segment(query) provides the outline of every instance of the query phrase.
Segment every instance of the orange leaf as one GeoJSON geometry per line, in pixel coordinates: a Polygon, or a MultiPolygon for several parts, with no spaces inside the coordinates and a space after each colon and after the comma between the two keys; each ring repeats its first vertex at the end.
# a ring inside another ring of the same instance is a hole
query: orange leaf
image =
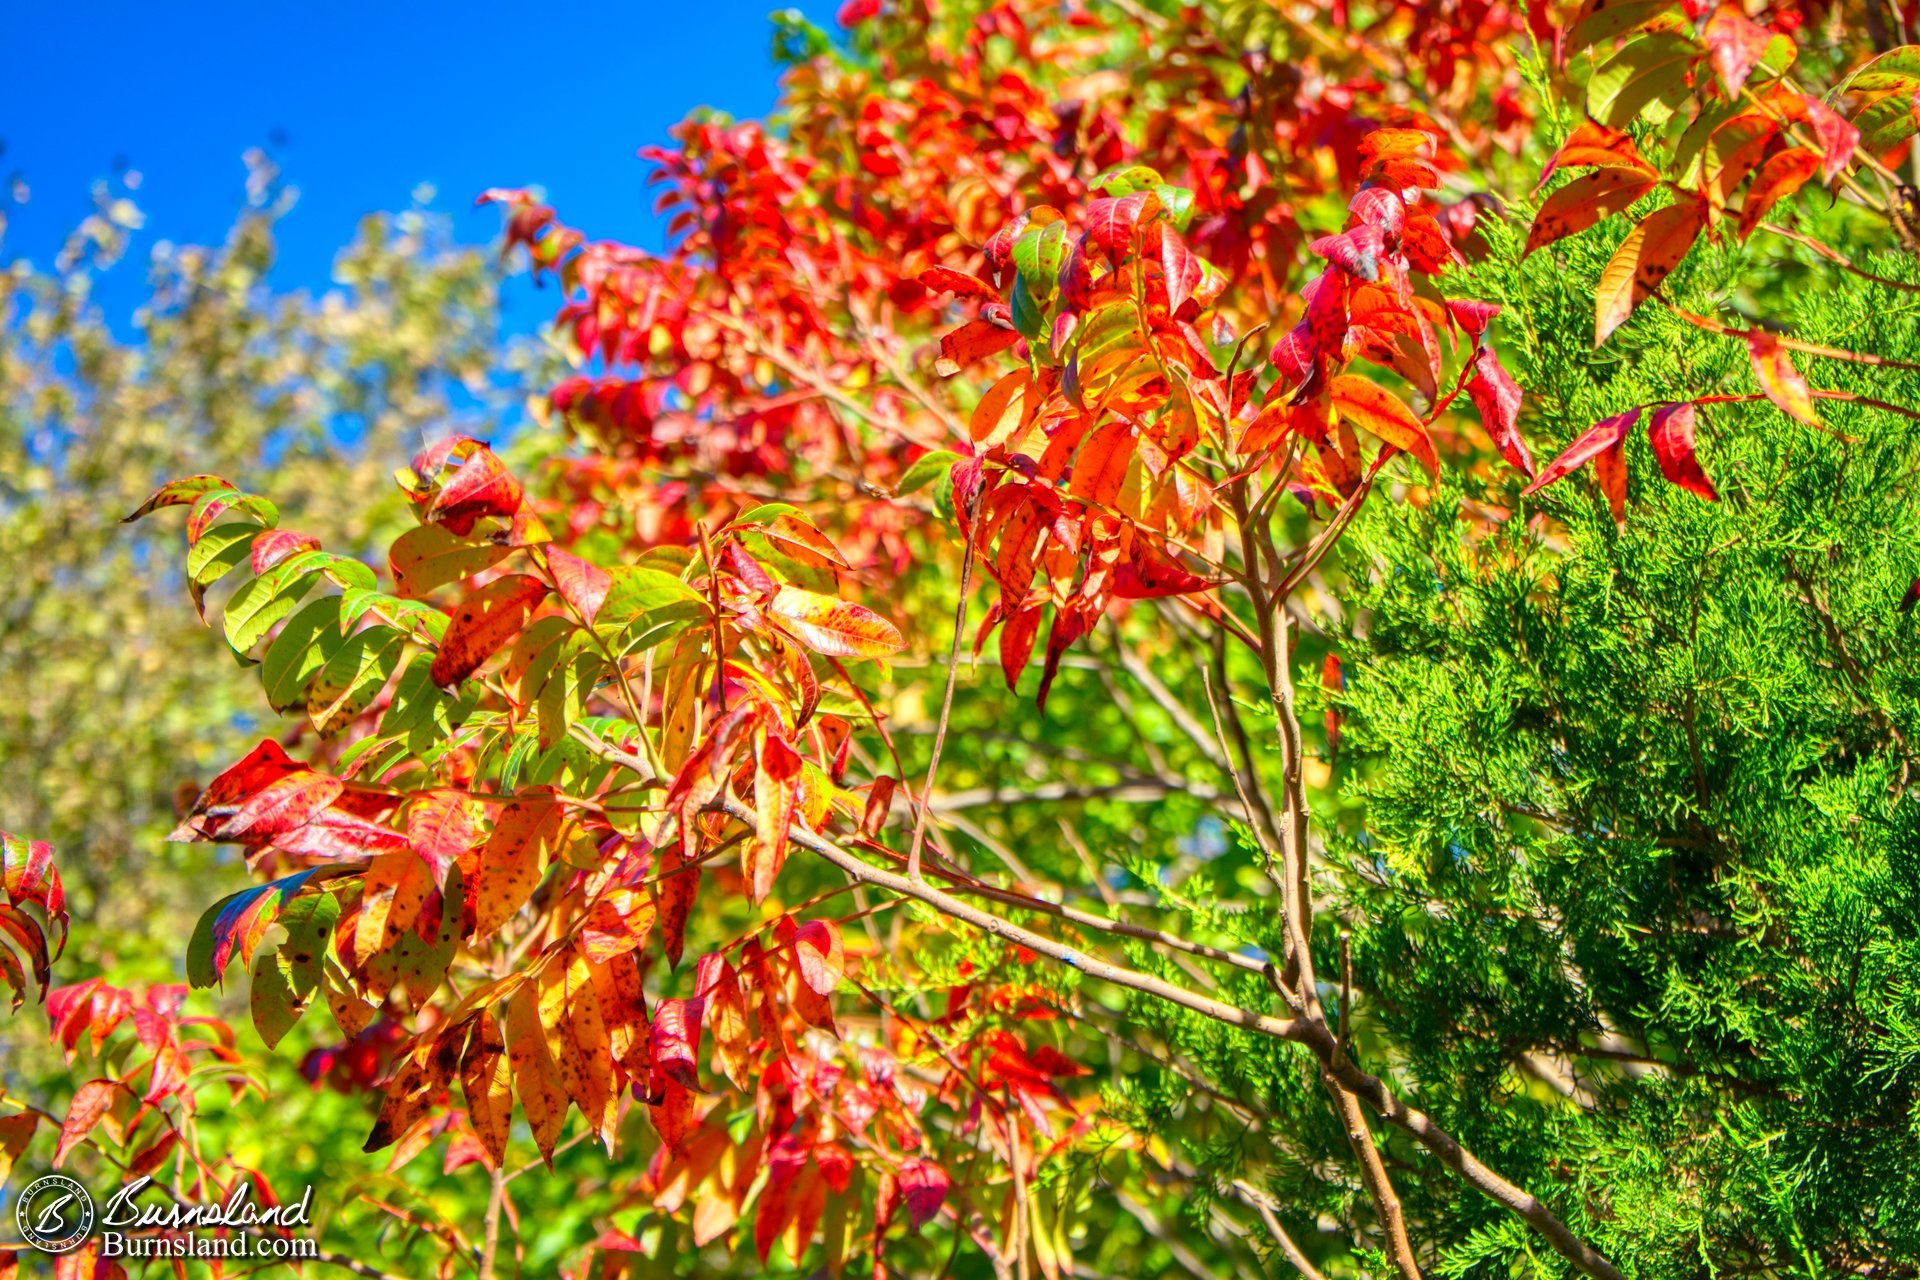
{"type": "Polygon", "coordinates": [[[1715,129],[1700,157],[1700,174],[1707,199],[1717,209],[1724,207],[1727,197],[1751,172],[1779,130],[1778,122],[1766,116],[1750,113],[1733,118],[1715,129]]]}
{"type": "Polygon", "coordinates": [[[906,645],[897,628],[871,610],[851,602],[784,585],[766,607],[788,633],[815,652],[834,657],[881,658],[899,651],[906,645]]]}
{"type": "Polygon", "coordinates": [[[768,732],[758,750],[754,784],[754,798],[757,820],[755,834],[743,845],[742,862],[751,900],[757,903],[766,899],[787,855],[789,834],[796,806],[794,781],[800,773],[801,758],[783,738],[768,732]]]}
{"type": "MultiPolygon", "coordinates": [[[[394,946],[407,931],[416,929],[430,900],[436,896],[437,890],[427,863],[410,848],[377,855],[366,869],[361,904],[355,928],[353,966],[362,969],[373,956],[394,946]]],[[[433,920],[432,927],[438,928],[438,919],[433,920]]]]}
{"type": "Polygon", "coordinates": [[[1132,424],[1121,418],[1109,418],[1087,437],[1075,457],[1069,488],[1071,497],[1099,506],[1112,506],[1124,485],[1128,467],[1132,459],[1136,432],[1132,424]]]}
{"type": "Polygon", "coordinates": [[[657,906],[653,900],[640,890],[616,887],[606,891],[591,907],[581,927],[579,946],[588,959],[596,963],[603,963],[636,950],[644,944],[657,915],[657,906]]]}
{"type": "Polygon", "coordinates": [[[1624,211],[1656,185],[1656,178],[1637,169],[1627,168],[1607,168],[1578,178],[1551,194],[1543,203],[1532,224],[1523,255],[1585,230],[1607,216],[1624,211]]]}
{"type": "Polygon", "coordinates": [[[1632,229],[1602,273],[1596,297],[1596,349],[1628,318],[1634,309],[1657,288],[1685,256],[1700,233],[1704,220],[1704,205],[1695,199],[1657,209],[1632,229]]]}
{"type": "Polygon", "coordinates": [[[528,901],[544,873],[547,857],[558,844],[566,821],[563,809],[549,800],[516,800],[505,807],[478,856],[476,869],[464,881],[473,923],[472,939],[477,942],[493,934],[528,901]]]}
{"type": "Polygon", "coordinates": [[[1790,417],[1812,426],[1820,426],[1808,384],[1792,363],[1789,354],[1773,335],[1761,330],[1753,330],[1748,334],[1747,341],[1751,362],[1762,389],[1770,400],[1790,417]]]}
{"type": "Polygon", "coordinates": [[[1555,170],[1562,167],[1594,166],[1635,171],[1649,178],[1657,178],[1657,169],[1639,155],[1631,138],[1627,135],[1588,120],[1574,130],[1543,169],[1538,186],[1543,186],[1555,170]]]}
{"type": "Polygon", "coordinates": [[[505,1054],[505,1040],[491,1012],[481,1011],[472,1029],[461,1067],[461,1079],[470,1123],[488,1154],[491,1168],[500,1168],[510,1132],[512,1107],[511,1074],[505,1054]]]}
{"type": "Polygon", "coordinates": [[[511,575],[491,582],[469,595],[456,612],[428,672],[433,683],[442,687],[454,686],[477,670],[491,655],[512,639],[526,624],[548,593],[547,585],[528,575],[511,575]]]}
{"type": "Polygon", "coordinates": [[[506,1037],[513,1081],[537,1147],[551,1168],[552,1154],[571,1101],[563,1086],[560,1069],[550,1053],[540,1019],[536,990],[531,983],[522,983],[507,1000],[506,1037]]]}
{"type": "Polygon", "coordinates": [[[990,301],[997,299],[998,295],[987,282],[969,273],[942,266],[935,266],[922,271],[918,277],[918,282],[931,291],[938,292],[951,292],[958,298],[977,298],[990,301]]]}
{"type": "Polygon", "coordinates": [[[1426,427],[1407,405],[1396,396],[1366,378],[1353,375],[1341,375],[1331,380],[1330,400],[1343,419],[1418,459],[1437,481],[1438,463],[1433,443],[1426,427]]]}
{"type": "Polygon", "coordinates": [[[1810,148],[1795,147],[1781,152],[1769,158],[1756,174],[1744,200],[1739,218],[1738,235],[1742,241],[1748,238],[1775,203],[1795,192],[1821,168],[1821,157],[1810,148]]]}

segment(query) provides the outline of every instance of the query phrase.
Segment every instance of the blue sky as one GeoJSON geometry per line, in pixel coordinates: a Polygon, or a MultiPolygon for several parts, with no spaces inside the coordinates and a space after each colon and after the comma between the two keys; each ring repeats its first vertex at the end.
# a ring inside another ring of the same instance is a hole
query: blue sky
{"type": "MultiPolygon", "coordinates": [[[[698,4],[371,0],[251,0],[98,0],[78,11],[24,1],[0,6],[0,141],[0,177],[16,174],[30,186],[31,202],[11,214],[5,250],[44,262],[87,206],[90,184],[124,164],[142,172],[137,199],[149,215],[144,243],[218,238],[243,199],[243,151],[267,144],[301,197],[284,228],[279,282],[288,286],[324,286],[333,254],[367,211],[405,207],[416,185],[431,182],[462,239],[487,240],[498,230],[498,214],[470,209],[473,196],[487,186],[543,185],[569,221],[597,235],[654,244],[658,237],[636,152],[699,104],[751,116],[770,107],[777,87],[770,54],[772,0],[705,0],[698,4]]],[[[810,0],[795,7],[828,29],[837,4],[810,0]]]]}

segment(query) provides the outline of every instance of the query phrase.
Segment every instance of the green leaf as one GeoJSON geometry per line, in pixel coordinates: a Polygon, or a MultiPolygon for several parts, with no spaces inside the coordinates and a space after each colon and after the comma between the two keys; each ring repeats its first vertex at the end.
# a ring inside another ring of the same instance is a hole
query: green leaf
{"type": "Polygon", "coordinates": [[[329,553],[330,558],[322,567],[323,573],[344,590],[369,590],[376,587],[377,579],[374,570],[361,561],[352,557],[329,553]]]}
{"type": "Polygon", "coordinates": [[[1164,185],[1164,179],[1159,172],[1145,165],[1133,164],[1124,164],[1110,169],[1093,179],[1090,185],[1091,189],[1115,197],[1122,197],[1140,191],[1153,189],[1164,185]]]}
{"type": "Polygon", "coordinates": [[[500,785],[503,792],[511,792],[519,788],[522,773],[533,754],[539,749],[538,733],[524,732],[516,736],[501,767],[500,785]]]}
{"type": "Polygon", "coordinates": [[[450,710],[454,702],[446,693],[433,684],[430,675],[432,655],[421,653],[415,655],[396,683],[391,703],[381,718],[381,733],[390,735],[409,734],[421,729],[430,734],[445,734],[451,730],[450,710]]]}
{"type": "Polygon", "coordinates": [[[194,987],[210,987],[219,981],[235,950],[249,964],[260,941],[279,914],[283,903],[296,895],[317,869],[311,868],[266,884],[253,886],[219,900],[202,915],[189,942],[187,952],[187,974],[194,987]]]}
{"type": "Polygon", "coordinates": [[[1015,241],[1012,254],[1019,280],[1025,282],[1035,301],[1041,305],[1050,300],[1056,287],[1060,267],[1066,256],[1069,246],[1068,225],[1063,221],[1053,221],[1038,225],[1029,225],[1015,241]]]}
{"type": "Polygon", "coordinates": [[[902,477],[896,489],[896,497],[913,493],[947,476],[955,464],[963,460],[961,454],[942,450],[928,453],[914,462],[902,477]]]}
{"type": "Polygon", "coordinates": [[[225,522],[210,529],[187,551],[186,570],[190,581],[204,586],[214,583],[232,569],[248,561],[253,540],[261,533],[260,525],[249,522],[225,522]]]}
{"type": "Polygon", "coordinates": [[[727,531],[731,531],[745,526],[767,524],[784,515],[800,517],[804,518],[804,514],[798,507],[782,502],[772,502],[758,505],[739,516],[729,525],[727,531]]]}
{"type": "Polygon", "coordinates": [[[331,553],[310,550],[297,555],[252,579],[237,590],[226,605],[223,622],[227,642],[236,655],[243,658],[273,626],[292,612],[311,586],[311,579],[331,553]]]}
{"type": "Polygon", "coordinates": [[[307,684],[348,641],[341,629],[341,596],[327,595],[314,600],[294,614],[266,650],[260,678],[270,706],[279,713],[305,706],[307,684]]]}
{"type": "Polygon", "coordinates": [[[1669,112],[1655,107],[1670,107],[1665,98],[1685,93],[1685,75],[1692,62],[1702,56],[1702,50],[1692,42],[1669,33],[1657,33],[1632,39],[1594,73],[1587,86],[1587,106],[1590,116],[1611,128],[1622,129],[1644,114],[1659,121],[1664,120],[1669,112]]]}
{"type": "Polygon", "coordinates": [[[582,712],[587,697],[593,690],[600,674],[605,668],[605,660],[584,634],[576,634],[560,645],[552,646],[561,653],[537,696],[541,746],[550,747],[566,738],[568,724],[582,712]]]}
{"type": "Polygon", "coordinates": [[[322,978],[329,938],[340,914],[340,904],[333,894],[328,893],[294,899],[281,914],[279,921],[288,935],[276,949],[258,952],[253,963],[249,1006],[253,1022],[267,1047],[274,1048],[304,1013],[322,978]]]}
{"type": "Polygon", "coordinates": [[[1009,294],[1010,317],[1015,330],[1032,342],[1039,342],[1049,329],[1048,315],[1045,303],[1037,299],[1025,275],[1018,275],[1009,294]]]}
{"type": "Polygon", "coordinates": [[[1858,114],[1854,121],[1861,134],[1861,145],[1870,152],[1883,152],[1913,137],[1920,127],[1914,116],[1912,107],[1906,95],[1894,94],[1877,101],[1858,114]]]}
{"type": "Polygon", "coordinates": [[[601,631],[602,635],[612,635],[609,644],[615,654],[624,657],[651,649],[682,634],[690,627],[705,624],[709,616],[705,601],[694,599],[674,601],[647,611],[626,627],[615,632],[601,631]]]}
{"type": "Polygon", "coordinates": [[[1169,184],[1161,184],[1155,188],[1165,215],[1177,231],[1183,234],[1187,231],[1194,213],[1195,193],[1190,189],[1169,184]]]}
{"type": "Polygon", "coordinates": [[[317,730],[324,735],[332,734],[367,707],[396,669],[407,639],[406,634],[390,627],[375,625],[352,635],[309,685],[306,705],[309,717],[317,730]]]}
{"type": "Polygon", "coordinates": [[[1892,92],[1909,99],[1915,90],[1920,88],[1920,46],[1906,45],[1891,50],[1875,58],[1849,75],[1838,87],[1833,96],[1848,92],[1892,92]]]}
{"type": "Polygon", "coordinates": [[[596,617],[596,625],[622,626],[648,611],[678,601],[700,602],[700,595],[679,577],[661,570],[634,566],[617,566],[609,570],[612,583],[596,617]]]}

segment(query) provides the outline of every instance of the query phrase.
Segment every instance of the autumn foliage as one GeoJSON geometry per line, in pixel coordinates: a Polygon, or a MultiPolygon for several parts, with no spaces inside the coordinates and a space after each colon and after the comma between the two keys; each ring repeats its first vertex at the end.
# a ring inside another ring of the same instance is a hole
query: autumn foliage
{"type": "MultiPolygon", "coordinates": [[[[933,1274],[947,1255],[984,1256],[998,1274],[1078,1275],[1067,1187],[1078,1177],[1196,1179],[1246,1216],[1221,1265],[1277,1256],[1308,1274],[1463,1274],[1489,1257],[1529,1256],[1542,1274],[1633,1275],[1607,1207],[1502,1164],[1469,1108],[1435,1103],[1381,1034],[1355,1040],[1348,929],[1315,904],[1337,877],[1311,810],[1353,802],[1331,779],[1342,740],[1343,539],[1372,508],[1424,509],[1477,485],[1458,522],[1468,543],[1571,519],[1531,501],[1592,480],[1616,534],[1634,518],[1636,443],[1686,502],[1723,502],[1731,489],[1702,446],[1710,413],[1756,405],[1823,432],[1825,404],[1920,419],[1901,394],[1802,370],[1910,370],[1899,358],[1800,338],[1764,288],[1724,317],[1692,311],[1669,281],[1708,258],[1732,296],[1743,246],[1768,238],[1864,279],[1880,272],[1797,227],[1796,207],[1837,202],[1912,253],[1916,199],[1901,170],[1920,110],[1920,52],[1861,35],[1838,7],[1623,3],[1053,7],[1010,0],[988,5],[849,4],[848,49],[795,62],[774,124],[696,118],[647,151],[671,245],[659,253],[592,238],[528,190],[495,190],[507,249],[551,289],[571,373],[544,390],[513,441],[442,437],[394,473],[412,524],[367,555],[282,526],[279,504],[353,504],[361,495],[252,493],[253,477],[171,479],[127,518],[183,523],[186,592],[282,719],[183,806],[172,840],[237,847],[250,882],[209,905],[182,958],[191,985],[245,989],[253,1033],[183,1012],[184,988],[58,982],[67,916],[48,847],[6,836],[0,960],[16,998],[37,990],[69,1059],[134,1026],[139,1048],[79,1090],[60,1119],[55,1165],[88,1142],[201,1186],[252,1175],[192,1146],[195,1090],[309,1023],[309,1078],[374,1099],[366,1148],[490,1171],[489,1224],[414,1224],[443,1242],[441,1274],[504,1274],[497,1211],[520,1143],[548,1163],[583,1139],[604,1149],[618,1189],[568,1274],[644,1274],[631,1205],[684,1224],[687,1250],[838,1274],[933,1274]],[[993,872],[940,777],[968,660],[990,652],[1024,717],[1075,749],[1057,694],[1075,660],[1124,671],[1223,784],[1200,798],[1241,840],[1263,943],[1240,942],[1204,900],[1122,899],[1104,879],[993,872]],[[1198,1172],[1093,1079],[1112,1041],[1230,1108],[1235,1054],[1288,1053],[1351,1193],[1308,1251],[1291,1205],[1229,1168],[1198,1172]],[[1655,312],[1741,354],[1751,381],[1662,391],[1553,443],[1518,364],[1597,368],[1655,312]],[[1513,325],[1485,281],[1606,239],[1576,332],[1513,325]],[[1469,1187],[1497,1223],[1460,1242],[1407,1186],[1469,1187]]],[[[1874,1276],[1913,1273],[1877,1245],[1829,1253],[1874,1276]]]]}

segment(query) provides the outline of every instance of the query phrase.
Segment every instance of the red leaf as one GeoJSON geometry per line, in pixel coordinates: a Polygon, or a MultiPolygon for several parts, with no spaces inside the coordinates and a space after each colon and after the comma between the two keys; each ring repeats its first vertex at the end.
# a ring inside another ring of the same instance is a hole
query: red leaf
{"type": "Polygon", "coordinates": [[[910,1159],[904,1162],[898,1177],[910,1218],[916,1229],[922,1227],[938,1213],[948,1193],[951,1181],[942,1167],[925,1159],[910,1159]]]}
{"type": "Polygon", "coordinates": [[[1704,39],[1709,49],[1712,63],[1729,97],[1737,99],[1752,71],[1764,55],[1772,34],[1766,28],[1753,21],[1732,5],[1722,5],[1709,20],[1704,31],[1704,39]]]}
{"type": "Polygon", "coordinates": [[[445,884],[447,871],[461,856],[479,842],[479,829],[474,802],[458,792],[435,790],[418,794],[407,813],[406,826],[408,840],[414,851],[431,868],[434,884],[445,884]]]}
{"type": "Polygon", "coordinates": [[[698,1088],[697,1065],[698,1047],[705,1004],[703,997],[689,999],[668,999],[660,1001],[655,1009],[652,1026],[652,1054],[655,1067],[670,1080],[690,1090],[698,1088]]]}
{"type": "Polygon", "coordinates": [[[1364,224],[1339,235],[1321,237],[1308,245],[1312,252],[1326,259],[1337,269],[1366,282],[1377,282],[1380,278],[1382,261],[1387,252],[1386,238],[1378,228],[1364,224]]]}
{"type": "Polygon", "coordinates": [[[1020,339],[1017,332],[982,318],[968,322],[940,338],[940,355],[935,364],[936,373],[942,377],[951,377],[969,365],[1013,346],[1020,339]]]}
{"type": "Polygon", "coordinates": [[[822,995],[830,994],[838,983],[845,967],[843,944],[837,924],[829,919],[814,919],[799,925],[794,938],[795,956],[802,978],[810,988],[822,995]]]}
{"type": "Polygon", "coordinates": [[[254,750],[215,779],[169,839],[184,842],[207,840],[260,844],[303,827],[344,792],[344,782],[291,759],[277,743],[264,739],[254,750]]]}
{"type": "Polygon", "coordinates": [[[1348,277],[1343,273],[1329,269],[1308,286],[1306,324],[1317,355],[1332,360],[1338,358],[1348,330],[1348,277]]]}
{"type": "Polygon", "coordinates": [[[1057,608],[1049,636],[1042,676],[1036,695],[1037,708],[1044,711],[1047,694],[1058,671],[1060,661],[1069,647],[1092,630],[1085,603],[1076,601],[1068,606],[1057,608]]]}
{"type": "Polygon", "coordinates": [[[1446,304],[1450,316],[1476,343],[1483,337],[1493,318],[1502,310],[1498,304],[1469,300],[1448,300],[1446,304]]]}
{"type": "Polygon", "coordinates": [[[1482,418],[1484,426],[1507,462],[1531,479],[1535,470],[1530,453],[1517,428],[1517,419],[1522,400],[1522,391],[1500,364],[1492,348],[1482,347],[1475,355],[1472,365],[1473,372],[1468,384],[1468,392],[1482,418]]]}
{"type": "Polygon", "coordinates": [[[611,576],[599,567],[560,548],[549,546],[544,551],[549,572],[561,597],[584,618],[589,625],[593,623],[611,585],[611,576]]]}
{"type": "Polygon", "coordinates": [[[1803,96],[1808,120],[1823,151],[1822,182],[1830,185],[1838,174],[1850,164],[1860,140],[1859,129],[1819,98],[1811,94],[1803,96]]]}
{"type": "Polygon", "coordinates": [[[1030,660],[1043,610],[1040,604],[1014,608],[1006,620],[999,639],[999,654],[1004,677],[1010,691],[1017,691],[1019,678],[1030,660]]]}
{"type": "Polygon", "coordinates": [[[1541,471],[1536,479],[1522,491],[1524,495],[1531,495],[1623,442],[1639,418],[1640,409],[1636,408],[1603,420],[1595,424],[1569,444],[1567,448],[1541,471]]]}
{"type": "Polygon", "coordinates": [[[546,585],[530,575],[510,575],[486,584],[463,600],[443,638],[428,675],[434,684],[448,688],[467,678],[523,628],[549,592],[546,585]]]}
{"type": "Polygon", "coordinates": [[[506,469],[504,464],[487,446],[475,444],[474,448],[443,483],[425,513],[428,522],[442,525],[457,535],[468,536],[479,517],[510,517],[520,510],[523,498],[522,486],[506,469]]]}
{"type": "Polygon", "coordinates": [[[1350,202],[1349,210],[1363,225],[1376,229],[1389,244],[1399,236],[1407,221],[1406,202],[1396,191],[1381,187],[1368,187],[1358,192],[1350,202]]]}
{"type": "Polygon", "coordinates": [[[1132,251],[1137,226],[1158,212],[1161,203],[1156,193],[1149,191],[1141,191],[1118,197],[1100,197],[1089,202],[1086,212],[1087,238],[1097,248],[1114,255],[1132,251]]]}
{"type": "Polygon", "coordinates": [[[1165,276],[1169,314],[1177,314],[1199,285],[1203,274],[1199,261],[1172,225],[1163,225],[1161,229],[1161,262],[1165,276]]]}
{"type": "Polygon", "coordinates": [[[1114,580],[1113,594],[1120,599],[1145,599],[1187,594],[1205,590],[1214,585],[1212,581],[1187,569],[1169,556],[1154,543],[1142,537],[1136,537],[1132,556],[1118,566],[1114,580]]]}
{"type": "Polygon", "coordinates": [[[318,549],[321,545],[318,539],[312,535],[282,529],[264,530],[253,538],[250,550],[251,567],[255,574],[261,574],[297,552],[318,549]]]}
{"type": "Polygon", "coordinates": [[[64,1119],[52,1164],[52,1168],[60,1168],[68,1154],[87,1137],[108,1111],[116,1094],[125,1087],[112,1079],[96,1079],[87,1082],[77,1089],[64,1119]]]}
{"type": "Polygon", "coordinates": [[[1695,448],[1695,405],[1691,402],[1660,405],[1650,416],[1649,439],[1661,470],[1669,481],[1709,501],[1718,501],[1718,493],[1698,461],[1695,448]]]}
{"type": "Polygon", "coordinates": [[[49,923],[58,927],[60,940],[54,952],[56,956],[65,948],[69,918],[61,878],[53,863],[53,849],[46,841],[33,841],[0,831],[0,881],[9,903],[16,907],[32,903],[44,912],[49,923]]]}
{"type": "Polygon", "coordinates": [[[797,1206],[797,1185],[806,1163],[807,1150],[795,1137],[788,1135],[780,1138],[774,1145],[768,1161],[768,1180],[761,1192],[754,1228],[755,1247],[763,1265],[767,1261],[773,1244],[795,1219],[797,1206]]]}

